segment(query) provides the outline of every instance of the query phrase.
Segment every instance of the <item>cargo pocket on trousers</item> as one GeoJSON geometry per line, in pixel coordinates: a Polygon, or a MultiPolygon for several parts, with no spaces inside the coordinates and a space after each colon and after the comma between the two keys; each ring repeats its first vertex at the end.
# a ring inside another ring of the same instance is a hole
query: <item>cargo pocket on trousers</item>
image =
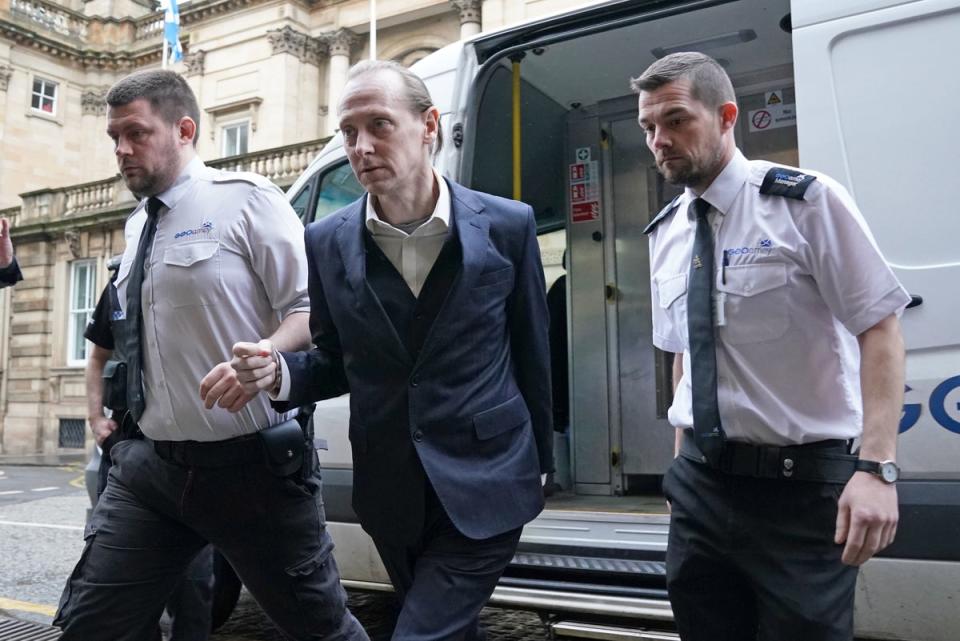
{"type": "Polygon", "coordinates": [[[321,632],[324,636],[328,636],[339,628],[346,611],[346,596],[340,584],[338,571],[332,553],[334,544],[324,528],[320,537],[320,547],[306,558],[286,568],[300,613],[306,618],[305,622],[307,629],[321,632]]]}
{"type": "Polygon", "coordinates": [[[68,578],[59,602],[57,611],[52,622],[53,625],[62,628],[71,617],[72,606],[76,599],[80,584],[82,583],[83,570],[85,566],[96,535],[96,527],[88,523],[84,533],[85,544],[79,560],[68,578]]]}

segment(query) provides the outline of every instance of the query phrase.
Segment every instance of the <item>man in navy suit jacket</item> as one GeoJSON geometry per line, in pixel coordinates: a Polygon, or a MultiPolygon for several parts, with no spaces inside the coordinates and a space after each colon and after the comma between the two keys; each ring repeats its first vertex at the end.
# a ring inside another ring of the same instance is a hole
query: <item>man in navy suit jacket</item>
{"type": "Polygon", "coordinates": [[[524,204],[473,191],[439,177],[430,165],[433,148],[441,143],[439,114],[421,80],[402,66],[382,61],[361,63],[352,69],[339,107],[340,123],[350,162],[368,196],[306,228],[313,351],[278,354],[268,342],[236,344],[234,366],[249,390],[266,389],[284,406],[297,406],[350,391],[355,511],[376,545],[403,604],[393,639],[482,639],[476,618],[515,551],[522,527],[543,509],[541,475],[553,471],[548,313],[533,210],[524,204]]]}

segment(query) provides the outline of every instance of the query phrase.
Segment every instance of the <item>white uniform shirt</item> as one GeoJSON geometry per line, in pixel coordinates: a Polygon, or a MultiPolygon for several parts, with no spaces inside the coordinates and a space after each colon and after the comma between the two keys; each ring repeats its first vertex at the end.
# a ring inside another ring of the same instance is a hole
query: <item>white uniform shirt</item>
{"type": "Polygon", "coordinates": [[[415,296],[418,297],[427,277],[440,253],[448,235],[451,208],[449,190],[445,180],[435,173],[435,179],[439,187],[439,196],[434,210],[431,215],[425,222],[410,233],[404,231],[380,219],[374,207],[373,197],[368,197],[366,204],[366,226],[377,245],[401,275],[415,296]]]}
{"type": "MultiPolygon", "coordinates": [[[[817,177],[800,200],[758,191],[771,163],[746,160],[739,150],[702,196],[712,206],[709,215],[715,242],[715,323],[717,327],[718,401],[722,424],[728,439],[760,444],[783,445],[858,437],[862,430],[862,404],[859,375],[859,348],[856,336],[892,314],[901,312],[910,299],[884,260],[855,203],[843,187],[830,178],[814,172],[804,172],[817,177]]],[[[689,428],[693,426],[686,293],[696,222],[687,206],[698,196],[689,189],[679,197],[673,214],[663,219],[650,235],[654,344],[662,350],[684,354],[684,373],[667,417],[675,427],[689,428]]]]}
{"type": "MultiPolygon", "coordinates": [[[[279,189],[260,175],[219,171],[205,166],[199,159],[193,159],[170,189],[156,196],[165,204],[159,213],[156,235],[147,258],[142,293],[143,361],[146,408],[139,424],[145,435],[156,440],[221,440],[250,433],[285,420],[294,413],[280,415],[273,411],[265,395],[259,395],[235,415],[217,406],[207,411],[199,397],[200,380],[217,364],[230,360],[235,341],[256,341],[271,335],[287,315],[296,311],[309,312],[306,264],[302,225],[279,189]]],[[[146,218],[144,199],[126,222],[126,245],[116,283],[121,306],[126,306],[126,288],[146,218]]]]}

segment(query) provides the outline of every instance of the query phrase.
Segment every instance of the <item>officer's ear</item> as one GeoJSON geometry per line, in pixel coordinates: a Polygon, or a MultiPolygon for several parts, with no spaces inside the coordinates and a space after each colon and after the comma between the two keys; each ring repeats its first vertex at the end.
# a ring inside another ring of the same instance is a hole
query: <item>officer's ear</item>
{"type": "Polygon", "coordinates": [[[738,106],[733,102],[725,102],[718,108],[722,133],[732,130],[736,123],[738,115],[738,106]]]}
{"type": "Polygon", "coordinates": [[[179,141],[183,144],[195,145],[197,133],[197,123],[190,117],[184,116],[177,122],[179,141]]]}

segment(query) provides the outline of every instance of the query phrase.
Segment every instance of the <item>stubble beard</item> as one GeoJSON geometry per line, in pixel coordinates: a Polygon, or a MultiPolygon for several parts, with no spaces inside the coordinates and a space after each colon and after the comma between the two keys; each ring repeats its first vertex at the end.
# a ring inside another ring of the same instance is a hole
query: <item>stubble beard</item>
{"type": "Polygon", "coordinates": [[[173,143],[162,149],[158,170],[150,173],[143,171],[139,174],[131,177],[123,176],[124,181],[128,189],[138,198],[143,198],[157,195],[168,188],[177,177],[175,174],[178,168],[177,148],[173,143]]]}
{"type": "Polygon", "coordinates": [[[682,166],[671,170],[658,164],[658,169],[668,183],[685,187],[690,187],[701,185],[708,177],[717,173],[723,156],[723,146],[719,141],[706,157],[705,161],[699,162],[691,158],[685,158],[682,166]]]}

